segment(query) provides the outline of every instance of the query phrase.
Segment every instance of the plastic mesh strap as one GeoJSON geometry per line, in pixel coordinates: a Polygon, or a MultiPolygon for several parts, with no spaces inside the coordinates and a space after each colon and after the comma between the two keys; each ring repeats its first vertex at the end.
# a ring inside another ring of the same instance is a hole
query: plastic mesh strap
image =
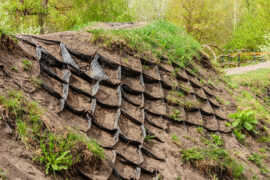
{"type": "Polygon", "coordinates": [[[98,62],[99,55],[96,54],[94,58],[94,60],[92,60],[91,65],[91,70],[90,77],[94,78],[92,79],[101,80],[109,80],[108,76],[106,74],[101,67],[98,62]]]}
{"type": "Polygon", "coordinates": [[[78,69],[80,68],[78,66],[72,58],[68,51],[67,50],[64,44],[64,43],[61,42],[60,44],[60,48],[62,53],[62,55],[64,62],[78,69]]]}

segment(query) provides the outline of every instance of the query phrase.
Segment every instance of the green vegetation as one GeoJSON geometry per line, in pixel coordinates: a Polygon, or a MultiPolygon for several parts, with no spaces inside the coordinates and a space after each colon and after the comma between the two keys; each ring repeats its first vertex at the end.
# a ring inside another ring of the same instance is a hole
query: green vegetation
{"type": "Polygon", "coordinates": [[[258,142],[268,143],[270,135],[268,125],[270,121],[270,112],[269,105],[270,101],[269,96],[267,93],[267,88],[268,90],[270,84],[269,75],[270,70],[266,69],[259,70],[240,75],[234,75],[228,78],[227,81],[229,84],[233,85],[233,88],[238,88],[238,93],[234,94],[237,101],[238,108],[238,112],[231,116],[233,119],[237,119],[232,126],[237,128],[233,130],[236,137],[240,142],[244,142],[246,135],[242,133],[246,131],[256,134],[256,126],[260,121],[264,129],[258,133],[258,142]]]}
{"type": "Polygon", "coordinates": [[[22,60],[23,66],[23,70],[27,72],[31,71],[33,66],[32,62],[28,60],[22,60]]]}
{"type": "Polygon", "coordinates": [[[131,17],[128,11],[128,3],[124,0],[109,0],[105,1],[95,0],[90,1],[86,0],[60,0],[62,1],[54,0],[41,0],[43,1],[29,0],[20,1],[14,0],[0,0],[0,26],[4,28],[13,33],[17,32],[22,33],[30,33],[34,34],[39,33],[61,31],[73,29],[79,29],[84,26],[91,24],[95,21],[115,22],[126,21],[131,21],[131,17]]]}
{"type": "Polygon", "coordinates": [[[15,72],[18,72],[19,68],[18,70],[18,67],[14,66],[12,66],[11,70],[15,72]]]}
{"type": "Polygon", "coordinates": [[[3,180],[6,178],[7,171],[6,173],[4,170],[0,168],[0,179],[4,179],[3,180]]]}
{"type": "Polygon", "coordinates": [[[201,103],[196,99],[192,100],[186,100],[184,104],[184,106],[188,109],[198,108],[199,107],[201,103]]]}
{"type": "Polygon", "coordinates": [[[16,129],[18,133],[19,137],[22,141],[31,151],[35,152],[35,160],[45,165],[46,169],[46,173],[53,172],[54,174],[57,172],[62,172],[70,168],[75,164],[83,161],[80,157],[82,154],[82,147],[86,151],[90,152],[91,156],[97,161],[100,159],[104,159],[105,155],[103,150],[94,140],[90,140],[83,136],[70,130],[59,130],[59,132],[56,130],[51,131],[46,128],[46,126],[42,120],[44,116],[43,111],[36,102],[30,102],[25,98],[23,93],[21,92],[10,90],[7,94],[0,96],[0,103],[9,113],[9,118],[15,120],[16,125],[16,129]]]}
{"type": "Polygon", "coordinates": [[[177,109],[174,109],[173,114],[171,114],[168,116],[176,121],[180,122],[183,120],[178,116],[181,115],[181,111],[177,109]]]}
{"type": "Polygon", "coordinates": [[[246,137],[246,136],[242,133],[246,131],[251,133],[258,134],[256,130],[255,131],[256,126],[258,123],[257,119],[255,117],[255,112],[250,110],[244,111],[242,111],[238,109],[238,110],[236,113],[228,115],[234,120],[230,125],[234,128],[233,131],[235,136],[239,142],[243,143],[246,137]]]}
{"type": "Polygon", "coordinates": [[[179,137],[177,134],[172,134],[171,136],[172,142],[176,144],[177,146],[181,148],[182,145],[179,137]]]}
{"type": "Polygon", "coordinates": [[[194,167],[203,172],[211,177],[215,176],[222,179],[226,177],[236,179],[234,178],[240,179],[243,175],[243,171],[244,169],[242,165],[237,163],[237,161],[231,157],[228,151],[218,146],[214,145],[210,145],[206,147],[198,147],[190,148],[185,150],[181,150],[181,159],[183,163],[188,163],[192,165],[194,167]]]}
{"type": "Polygon", "coordinates": [[[268,170],[267,165],[266,166],[263,162],[263,156],[257,153],[254,153],[249,156],[248,157],[249,160],[253,162],[256,166],[260,168],[261,175],[262,174],[267,174],[269,172],[269,168],[268,170]]]}
{"type": "Polygon", "coordinates": [[[146,143],[147,142],[151,142],[156,136],[147,134],[145,138],[146,143]]]}
{"type": "Polygon", "coordinates": [[[106,47],[112,48],[116,47],[125,48],[130,51],[135,52],[140,56],[145,56],[149,52],[158,60],[165,56],[167,56],[169,60],[175,62],[183,67],[188,64],[194,56],[198,56],[198,52],[201,48],[199,43],[190,36],[181,28],[166,21],[160,20],[151,23],[143,27],[134,29],[124,30],[126,29],[113,30],[93,29],[89,30],[94,36],[94,42],[98,43],[106,47]]]}
{"type": "Polygon", "coordinates": [[[270,72],[270,69],[261,69],[259,70],[250,72],[240,75],[235,75],[230,77],[232,83],[237,84],[247,89],[253,93],[257,96],[263,99],[263,100],[270,108],[270,97],[266,95],[267,93],[267,87],[269,87],[270,85],[270,80],[269,76],[270,72]]]}
{"type": "Polygon", "coordinates": [[[257,134],[255,127],[258,123],[258,122],[255,118],[255,112],[250,110],[244,111],[240,111],[239,109],[236,113],[232,114],[229,115],[229,117],[233,118],[233,120],[232,127],[235,128],[240,131],[245,130],[257,134]]]}

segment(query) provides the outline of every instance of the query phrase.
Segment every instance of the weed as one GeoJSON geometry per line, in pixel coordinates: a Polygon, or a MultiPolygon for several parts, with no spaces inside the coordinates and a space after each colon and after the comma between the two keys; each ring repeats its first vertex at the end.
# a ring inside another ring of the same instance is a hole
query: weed
{"type": "Polygon", "coordinates": [[[197,100],[186,100],[184,105],[187,109],[191,109],[198,108],[199,107],[201,103],[196,99],[197,100]]]}
{"type": "Polygon", "coordinates": [[[224,141],[221,137],[221,136],[215,134],[211,134],[211,137],[212,141],[215,145],[220,146],[224,145],[224,141]]]}
{"type": "Polygon", "coordinates": [[[242,134],[241,131],[239,131],[235,129],[234,128],[233,132],[236,138],[240,143],[244,143],[246,136],[247,135],[242,134]]]}
{"type": "Polygon", "coordinates": [[[177,146],[181,148],[182,146],[179,136],[176,134],[172,134],[171,136],[172,142],[176,144],[177,146]]]}
{"type": "Polygon", "coordinates": [[[256,134],[257,134],[256,129],[255,131],[255,126],[256,126],[258,122],[255,118],[255,112],[250,110],[244,111],[242,111],[238,109],[237,113],[231,114],[228,116],[234,119],[234,120],[232,124],[232,127],[238,129],[236,130],[241,131],[245,129],[247,131],[252,132],[256,134]]]}
{"type": "Polygon", "coordinates": [[[228,151],[215,145],[211,145],[204,148],[195,147],[184,150],[181,150],[181,159],[183,163],[189,163],[193,166],[202,171],[208,175],[212,177],[215,176],[221,179],[226,177],[233,178],[237,178],[241,177],[243,173],[243,169],[244,169],[242,165],[237,163],[235,159],[234,159],[229,155],[228,151]]]}
{"type": "Polygon", "coordinates": [[[207,81],[209,85],[214,86],[215,86],[215,84],[211,79],[207,79],[209,80],[207,81]]]}
{"type": "Polygon", "coordinates": [[[254,153],[252,154],[249,156],[248,155],[248,159],[254,163],[256,164],[254,165],[260,166],[262,162],[262,156],[259,154],[254,153]]]}
{"type": "Polygon", "coordinates": [[[183,135],[182,137],[193,142],[194,143],[196,143],[196,140],[193,138],[187,135],[183,135]]]}
{"type": "Polygon", "coordinates": [[[268,136],[261,136],[263,137],[259,137],[258,140],[260,142],[265,143],[269,143],[270,141],[270,137],[268,136]]]}
{"type": "Polygon", "coordinates": [[[12,66],[11,70],[15,72],[18,72],[19,71],[18,67],[14,66],[12,66]]]}
{"type": "Polygon", "coordinates": [[[147,134],[145,138],[146,143],[147,142],[151,142],[155,137],[154,135],[149,135],[147,134]]]}
{"type": "Polygon", "coordinates": [[[181,111],[177,109],[174,109],[174,110],[173,114],[168,115],[171,116],[169,117],[175,120],[176,121],[181,122],[182,120],[179,116],[181,113],[181,111]]]}
{"type": "Polygon", "coordinates": [[[59,145],[60,149],[58,153],[55,149],[56,145],[57,147],[58,140],[56,140],[56,138],[53,134],[49,133],[48,137],[49,139],[47,147],[46,146],[47,143],[44,144],[44,141],[41,141],[40,144],[42,152],[41,156],[38,158],[41,163],[45,164],[46,168],[46,174],[48,174],[50,170],[52,170],[55,176],[55,172],[58,171],[67,170],[69,166],[71,166],[73,163],[72,157],[69,150],[66,150],[65,146],[65,142],[61,142],[61,140],[59,145]]]}
{"type": "Polygon", "coordinates": [[[4,170],[0,168],[0,179],[4,179],[3,180],[6,178],[7,171],[6,173],[4,170]]]}
{"type": "Polygon", "coordinates": [[[128,61],[128,58],[124,58],[123,61],[124,63],[128,63],[129,59],[128,61]]]}
{"type": "Polygon", "coordinates": [[[197,130],[198,133],[203,134],[204,130],[204,128],[202,127],[198,127],[197,130]]]}
{"type": "Polygon", "coordinates": [[[27,72],[31,71],[32,70],[32,66],[33,66],[32,62],[28,60],[22,60],[23,66],[23,70],[27,72]]]}
{"type": "Polygon", "coordinates": [[[32,77],[31,76],[30,81],[34,86],[38,87],[42,85],[43,83],[44,82],[40,79],[36,77],[32,77]]]}
{"type": "Polygon", "coordinates": [[[248,157],[249,160],[253,162],[256,166],[260,168],[261,175],[262,174],[267,174],[269,171],[267,167],[263,164],[263,156],[259,154],[255,153],[254,153],[249,156],[248,157]]]}
{"type": "Polygon", "coordinates": [[[179,92],[178,90],[177,95],[179,98],[183,98],[184,97],[184,93],[180,91],[179,92]]]}

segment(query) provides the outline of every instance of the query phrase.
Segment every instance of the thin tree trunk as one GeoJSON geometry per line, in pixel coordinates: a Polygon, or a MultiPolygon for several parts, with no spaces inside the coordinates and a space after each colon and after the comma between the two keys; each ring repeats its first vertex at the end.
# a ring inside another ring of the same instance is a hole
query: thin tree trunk
{"type": "Polygon", "coordinates": [[[42,5],[43,11],[40,13],[39,13],[38,17],[39,15],[39,24],[41,28],[40,33],[43,34],[45,33],[45,26],[44,28],[45,19],[47,12],[47,5],[49,0],[42,0],[42,5]]]}

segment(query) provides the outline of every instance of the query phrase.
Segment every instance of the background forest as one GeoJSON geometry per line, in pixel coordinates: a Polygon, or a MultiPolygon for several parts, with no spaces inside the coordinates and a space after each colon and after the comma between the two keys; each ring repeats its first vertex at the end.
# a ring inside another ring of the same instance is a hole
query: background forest
{"type": "Polygon", "coordinates": [[[270,4],[269,0],[0,0],[0,28],[10,33],[49,33],[58,31],[77,30],[96,21],[115,22],[153,21],[154,20],[165,19],[182,27],[202,44],[207,44],[216,45],[221,49],[228,51],[236,49],[246,49],[266,52],[270,52],[269,44],[270,40],[270,4]]]}

